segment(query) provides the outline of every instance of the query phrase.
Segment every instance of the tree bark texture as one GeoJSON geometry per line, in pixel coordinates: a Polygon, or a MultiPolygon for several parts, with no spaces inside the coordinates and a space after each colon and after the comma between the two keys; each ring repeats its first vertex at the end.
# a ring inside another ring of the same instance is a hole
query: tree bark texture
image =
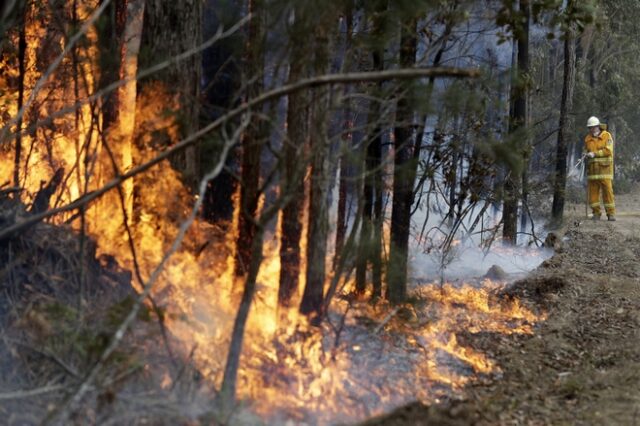
{"type": "MultiPolygon", "coordinates": [[[[198,46],[202,43],[202,14],[203,2],[199,0],[168,1],[162,0],[145,0],[144,20],[139,60],[139,68],[144,69],[198,46]]],[[[180,138],[195,133],[199,125],[199,102],[201,71],[201,54],[195,54],[187,59],[180,61],[158,74],[139,82],[138,91],[151,90],[156,86],[148,84],[153,81],[161,81],[169,96],[173,95],[177,97],[180,109],[172,112],[178,115],[180,126],[180,138]]],[[[185,180],[190,186],[195,186],[199,177],[198,163],[199,163],[197,145],[193,145],[172,160],[183,175],[185,180]]]]}
{"type": "MultiPolygon", "coordinates": [[[[576,77],[576,51],[575,28],[571,24],[565,33],[564,50],[564,68],[563,87],[560,110],[559,129],[557,141],[556,166],[556,171],[554,185],[554,193],[552,209],[552,218],[554,222],[559,224],[562,221],[564,209],[567,172],[568,140],[570,136],[570,132],[572,121],[569,112],[573,107],[573,99],[576,77]]],[[[574,2],[570,1],[567,7],[572,7],[574,2]]]]}
{"type": "MultiPolygon", "coordinates": [[[[511,90],[512,102],[510,121],[510,134],[514,135],[526,125],[527,111],[527,85],[524,79],[528,76],[529,66],[529,33],[530,11],[529,0],[520,0],[520,10],[524,19],[522,27],[516,30],[517,48],[517,71],[513,73],[514,77],[511,90]]],[[[517,241],[518,219],[518,207],[520,188],[518,176],[512,170],[506,178],[504,186],[503,217],[503,241],[514,245],[517,241]]]]}
{"type": "MultiPolygon", "coordinates": [[[[262,125],[258,116],[254,115],[248,127],[242,135],[242,154],[238,230],[236,250],[235,275],[240,276],[245,274],[250,261],[252,240],[255,234],[255,226],[254,221],[257,214],[259,198],[260,168],[261,153],[264,142],[262,125]]],[[[264,39],[264,5],[263,0],[249,0],[249,11],[253,16],[249,26],[246,46],[245,61],[245,68],[248,72],[245,81],[254,80],[248,84],[246,98],[251,99],[256,97],[263,91],[264,39]]]]}
{"type": "MultiPolygon", "coordinates": [[[[328,207],[330,144],[328,136],[327,121],[329,111],[329,90],[325,88],[319,88],[314,91],[312,123],[310,134],[311,168],[308,234],[306,283],[300,307],[300,312],[308,316],[312,324],[318,324],[323,314],[322,309],[323,305],[326,268],[327,241],[329,228],[328,207]]],[[[333,22],[332,13],[326,13],[316,27],[314,35],[314,55],[313,66],[315,74],[322,74],[328,71],[330,63],[330,33],[333,22]]]]}
{"type": "MultiPolygon", "coordinates": [[[[388,284],[387,299],[394,304],[402,303],[406,299],[407,283],[407,266],[411,216],[411,207],[413,203],[413,194],[416,175],[416,168],[417,158],[414,150],[419,148],[421,141],[412,142],[412,129],[407,125],[412,121],[413,113],[406,97],[401,97],[398,101],[396,119],[399,125],[394,128],[394,144],[395,150],[392,213],[391,220],[391,237],[390,258],[388,270],[388,284]]],[[[409,67],[415,64],[417,49],[417,40],[415,31],[417,22],[412,20],[403,28],[401,38],[400,63],[402,67],[409,67]]]]}
{"type": "MultiPolygon", "coordinates": [[[[300,244],[303,226],[302,222],[304,203],[304,179],[306,164],[303,160],[308,144],[308,115],[309,101],[305,91],[288,96],[287,127],[288,138],[284,141],[283,153],[285,160],[284,185],[285,190],[293,194],[290,201],[283,209],[281,220],[281,236],[280,259],[281,264],[278,301],[280,306],[289,307],[298,288],[301,262],[301,249],[300,244]]],[[[306,61],[305,17],[303,13],[304,7],[299,7],[296,12],[296,21],[293,26],[293,34],[296,38],[296,42],[292,43],[289,76],[290,84],[307,76],[306,61]]]]}

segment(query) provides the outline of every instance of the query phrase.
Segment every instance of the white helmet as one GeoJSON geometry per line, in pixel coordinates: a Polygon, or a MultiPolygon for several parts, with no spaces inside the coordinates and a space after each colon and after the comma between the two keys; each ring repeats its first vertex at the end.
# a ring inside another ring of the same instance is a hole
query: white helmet
{"type": "Polygon", "coordinates": [[[598,118],[594,116],[593,116],[589,118],[587,122],[587,127],[592,127],[601,125],[600,124],[600,122],[598,118]]]}

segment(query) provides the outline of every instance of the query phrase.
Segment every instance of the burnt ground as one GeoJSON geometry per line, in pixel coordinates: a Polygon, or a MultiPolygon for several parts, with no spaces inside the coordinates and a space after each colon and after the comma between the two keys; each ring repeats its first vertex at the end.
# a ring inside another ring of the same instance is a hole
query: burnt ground
{"type": "Polygon", "coordinates": [[[492,354],[503,372],[488,380],[477,381],[466,389],[462,400],[431,407],[418,403],[403,407],[387,415],[367,421],[366,425],[556,425],[560,424],[611,425],[640,425],[640,195],[618,196],[618,222],[585,220],[583,205],[570,209],[562,244],[551,259],[547,260],[527,278],[514,284],[505,296],[516,295],[530,305],[547,312],[547,319],[538,326],[532,336],[460,336],[469,344],[492,354]]]}

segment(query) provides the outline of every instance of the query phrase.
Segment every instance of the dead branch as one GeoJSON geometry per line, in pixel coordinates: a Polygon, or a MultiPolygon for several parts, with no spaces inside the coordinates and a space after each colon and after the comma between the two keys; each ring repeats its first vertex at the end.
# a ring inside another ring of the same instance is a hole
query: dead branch
{"type": "Polygon", "coordinates": [[[46,358],[50,359],[57,364],[71,376],[77,379],[81,377],[81,376],[78,372],[73,366],[69,365],[54,353],[47,349],[41,349],[37,348],[26,342],[21,341],[8,338],[4,338],[8,341],[17,345],[21,346],[34,352],[46,358]]]}
{"type": "Polygon", "coordinates": [[[400,309],[399,305],[393,309],[373,331],[373,334],[376,334],[380,332],[389,322],[397,313],[400,309]]]}
{"type": "Polygon", "coordinates": [[[4,393],[0,393],[0,400],[20,399],[27,398],[47,393],[58,391],[63,389],[67,386],[58,384],[56,385],[48,385],[41,387],[29,390],[22,390],[11,392],[4,393]]]}

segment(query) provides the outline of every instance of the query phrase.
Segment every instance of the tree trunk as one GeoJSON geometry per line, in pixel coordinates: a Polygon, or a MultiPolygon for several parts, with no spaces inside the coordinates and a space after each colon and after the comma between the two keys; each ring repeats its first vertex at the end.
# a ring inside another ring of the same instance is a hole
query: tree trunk
{"type": "MultiPolygon", "coordinates": [[[[373,136],[367,144],[364,165],[362,171],[364,188],[363,193],[363,217],[356,257],[356,278],[355,289],[357,294],[363,294],[366,290],[366,275],[368,264],[372,263],[373,269],[372,274],[373,288],[372,298],[377,298],[381,296],[382,286],[381,278],[382,274],[381,256],[382,220],[382,181],[381,156],[382,150],[380,120],[381,108],[379,102],[375,102],[370,111],[368,120],[370,125],[374,124],[373,136]]],[[[374,26],[373,31],[376,45],[373,50],[372,57],[374,71],[384,71],[384,53],[385,15],[388,7],[386,1],[379,1],[375,7],[374,26]]],[[[378,96],[381,92],[382,84],[378,83],[377,88],[378,96]]]]}
{"type": "MultiPolygon", "coordinates": [[[[123,44],[126,41],[124,36],[127,20],[127,6],[128,0],[115,0],[110,3],[104,13],[103,20],[102,30],[99,34],[100,50],[100,87],[105,87],[119,80],[124,77],[124,69],[125,61],[124,54],[125,50],[123,44]]],[[[102,114],[102,122],[103,136],[110,132],[111,126],[117,123],[121,104],[119,100],[121,94],[121,90],[116,89],[106,96],[103,101],[101,110],[102,114]]]]}
{"type": "MultiPolygon", "coordinates": [[[[395,135],[395,145],[393,195],[390,236],[391,241],[387,279],[387,298],[394,303],[402,303],[406,297],[409,242],[411,227],[411,209],[414,202],[414,187],[417,174],[424,135],[424,128],[419,132],[413,145],[408,144],[409,132],[401,127],[394,129],[395,135]],[[398,142],[404,139],[408,145],[398,142]]],[[[404,34],[401,51],[401,66],[408,67],[414,65],[417,49],[415,34],[404,34]]],[[[453,28],[453,22],[448,20],[442,38],[442,44],[434,58],[433,67],[439,66],[446,49],[448,40],[453,28]]],[[[436,78],[430,77],[428,90],[429,98],[436,78]]],[[[422,116],[419,121],[423,127],[427,116],[422,116]]],[[[408,107],[403,104],[399,104],[399,112],[408,107]]]]}
{"type": "MultiPolygon", "coordinates": [[[[562,222],[565,200],[565,193],[567,177],[567,164],[568,146],[567,141],[570,136],[571,122],[571,117],[569,114],[573,106],[573,98],[576,76],[576,57],[575,30],[572,24],[567,29],[565,34],[564,49],[564,69],[563,88],[561,101],[559,127],[557,142],[556,171],[554,186],[554,195],[552,209],[552,219],[558,225],[562,222]]],[[[570,1],[566,8],[572,8],[575,1],[570,1]]]]}
{"type": "MultiPolygon", "coordinates": [[[[413,113],[406,97],[401,97],[398,101],[396,119],[399,124],[394,130],[395,136],[394,141],[395,151],[392,214],[391,221],[391,249],[388,276],[388,288],[387,297],[391,303],[398,304],[405,301],[407,289],[407,265],[410,228],[411,207],[413,203],[413,193],[416,174],[416,167],[411,163],[415,160],[414,151],[422,141],[412,144],[412,130],[408,125],[412,120],[413,113]]],[[[403,28],[401,38],[400,63],[402,67],[410,67],[415,64],[417,49],[416,26],[418,21],[412,20],[403,28]]]]}
{"type": "Polygon", "coordinates": [[[237,312],[231,337],[230,345],[224,372],[223,380],[219,396],[221,407],[225,413],[232,409],[235,398],[237,381],[237,376],[243,344],[244,332],[250,309],[255,293],[257,277],[263,257],[263,243],[264,229],[262,228],[256,230],[252,243],[250,263],[247,266],[247,274],[240,304],[237,312]]]}
{"type": "MultiPolygon", "coordinates": [[[[347,213],[347,200],[348,190],[347,173],[346,169],[349,164],[348,157],[344,153],[351,149],[353,122],[351,106],[351,100],[346,100],[347,104],[344,111],[344,117],[342,143],[342,149],[340,153],[339,179],[338,200],[336,232],[334,264],[334,270],[342,253],[347,227],[348,220],[347,213]]],[[[353,30],[353,2],[348,0],[345,15],[346,15],[345,66],[343,67],[345,72],[351,71],[350,50],[352,46],[353,30]]],[[[345,95],[349,95],[350,85],[345,85],[345,95]]]]}
{"type": "MultiPolygon", "coordinates": [[[[251,247],[255,232],[255,226],[254,221],[257,213],[259,197],[260,162],[263,143],[262,136],[263,132],[261,122],[256,116],[242,136],[242,159],[240,197],[240,206],[235,263],[235,276],[241,276],[245,274],[251,258],[251,247]]],[[[248,71],[247,80],[253,79],[248,88],[247,99],[255,98],[263,91],[263,75],[264,53],[263,49],[264,37],[264,9],[263,0],[249,0],[249,11],[253,16],[249,29],[245,59],[246,63],[245,67],[248,71]]]]}
{"type": "MultiPolygon", "coordinates": [[[[518,50],[517,59],[517,70],[513,75],[511,94],[513,100],[510,119],[510,135],[514,135],[526,125],[527,111],[527,84],[525,80],[529,71],[529,34],[530,12],[529,0],[520,0],[520,10],[524,18],[522,27],[515,30],[518,50]]],[[[516,245],[518,224],[519,179],[514,170],[507,174],[504,186],[503,217],[503,238],[505,242],[516,245]]]]}
{"type": "Polygon", "coordinates": [[[282,198],[262,212],[258,221],[255,234],[251,246],[250,262],[248,266],[242,297],[234,323],[231,339],[218,401],[223,412],[223,416],[227,418],[234,406],[237,383],[237,376],[243,344],[245,327],[256,290],[256,281],[263,258],[263,247],[265,227],[277,213],[281,206],[282,198]]]}
{"type": "MultiPolygon", "coordinates": [[[[284,190],[292,194],[290,202],[283,208],[281,220],[280,275],[278,298],[279,306],[289,307],[299,285],[301,250],[300,244],[302,233],[302,220],[304,204],[304,177],[305,161],[301,161],[304,157],[308,135],[307,123],[308,113],[308,98],[304,92],[289,95],[287,113],[287,128],[288,138],[284,141],[283,153],[285,164],[284,178],[283,186],[284,190]]],[[[307,41],[304,37],[305,25],[306,20],[303,14],[303,6],[296,10],[293,32],[298,38],[292,45],[289,75],[289,84],[306,77],[307,41]]]]}
{"type": "MultiPolygon", "coordinates": [[[[26,74],[25,71],[25,53],[27,48],[26,37],[26,16],[29,5],[27,0],[21,7],[19,11],[20,19],[19,25],[18,56],[18,65],[19,69],[18,84],[17,112],[22,109],[24,98],[24,86],[26,74]]],[[[21,133],[23,120],[21,115],[18,120],[16,126],[16,139],[14,165],[14,187],[20,188],[20,172],[22,152],[22,137],[21,133]]]]}
{"type": "MultiPolygon", "coordinates": [[[[312,127],[310,134],[311,164],[310,199],[310,208],[308,232],[306,284],[299,312],[308,316],[313,324],[318,324],[322,316],[322,312],[326,265],[326,258],[328,231],[329,226],[328,212],[329,166],[330,145],[327,128],[328,104],[329,91],[324,87],[314,92],[312,127]]],[[[316,74],[326,73],[329,67],[329,51],[331,14],[327,14],[321,23],[317,24],[315,33],[314,64],[314,70],[316,74]]]]}
{"type": "MultiPolygon", "coordinates": [[[[144,69],[196,47],[202,43],[202,14],[203,2],[199,0],[167,1],[163,0],[145,0],[144,19],[139,60],[139,68],[144,69]]],[[[179,104],[179,110],[171,111],[178,115],[180,126],[180,138],[195,133],[199,125],[199,102],[201,67],[201,54],[196,54],[174,64],[167,69],[138,83],[138,92],[153,91],[156,86],[150,83],[161,81],[167,93],[166,97],[176,96],[179,104]]],[[[194,145],[172,160],[179,170],[183,172],[184,181],[191,186],[195,186],[199,178],[198,161],[198,146],[194,145]]]]}

